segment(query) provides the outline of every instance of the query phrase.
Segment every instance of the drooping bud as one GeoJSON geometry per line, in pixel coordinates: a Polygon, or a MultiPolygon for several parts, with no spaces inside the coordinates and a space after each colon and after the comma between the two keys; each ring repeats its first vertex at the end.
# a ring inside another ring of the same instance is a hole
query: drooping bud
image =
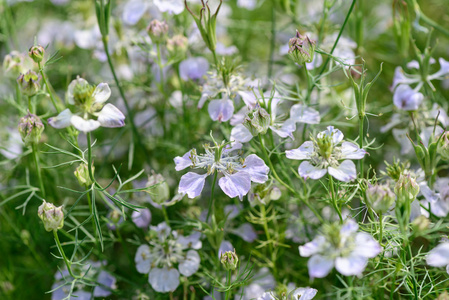
{"type": "Polygon", "coordinates": [[[164,177],[160,174],[155,173],[148,177],[147,187],[151,188],[150,189],[149,192],[151,196],[152,201],[153,201],[158,204],[162,204],[163,203],[167,200],[169,199],[170,195],[168,183],[166,182],[164,177]]]}
{"type": "Polygon", "coordinates": [[[49,203],[44,200],[43,204],[38,208],[38,215],[39,217],[43,222],[45,229],[48,231],[58,230],[62,228],[64,224],[64,214],[62,210],[62,206],[58,207],[55,206],[51,203],[49,203]]]}
{"type": "Polygon", "coordinates": [[[368,187],[366,191],[366,201],[370,208],[374,210],[378,214],[387,212],[388,210],[393,204],[396,198],[395,194],[391,190],[388,186],[376,184],[376,185],[368,187]]]}
{"type": "Polygon", "coordinates": [[[35,45],[37,46],[33,46],[29,49],[29,53],[30,58],[32,58],[34,62],[39,63],[43,60],[45,52],[45,49],[40,45],[35,45]]]}
{"type": "Polygon", "coordinates": [[[161,21],[154,19],[156,20],[151,21],[147,28],[147,32],[151,39],[153,43],[159,44],[165,41],[167,36],[168,30],[168,26],[166,22],[165,21],[159,22],[161,21]]]}
{"type": "Polygon", "coordinates": [[[234,270],[237,268],[238,262],[238,257],[234,248],[234,251],[228,251],[221,254],[220,260],[222,264],[225,268],[227,270],[234,270]]]}
{"type": "Polygon", "coordinates": [[[37,74],[33,71],[29,70],[26,74],[21,74],[17,79],[17,81],[20,87],[23,94],[27,96],[32,96],[36,94],[38,92],[40,88],[40,84],[41,76],[37,74]]]}
{"type": "Polygon", "coordinates": [[[166,46],[169,54],[172,59],[177,61],[181,60],[185,57],[188,47],[188,40],[185,36],[181,35],[176,35],[171,38],[167,40],[167,44],[166,46]]]}
{"type": "Polygon", "coordinates": [[[439,146],[437,151],[444,160],[449,160],[449,132],[444,132],[439,142],[439,146]]]}
{"type": "Polygon", "coordinates": [[[26,146],[39,143],[42,133],[44,129],[44,126],[40,118],[36,115],[32,114],[29,111],[28,114],[20,119],[20,122],[18,127],[23,141],[26,146]]]}
{"type": "Polygon", "coordinates": [[[401,174],[395,186],[394,190],[397,196],[398,201],[401,204],[406,202],[410,203],[415,199],[418,194],[420,189],[418,184],[416,181],[416,179],[409,174],[401,174]]]}
{"type": "MultiPolygon", "coordinates": [[[[88,165],[84,163],[81,163],[76,169],[74,172],[74,174],[78,181],[81,186],[88,187],[92,185],[94,183],[93,182],[90,177],[88,167],[88,165]]],[[[92,168],[92,173],[94,173],[95,169],[93,165],[92,168]]]]}
{"type": "Polygon", "coordinates": [[[253,136],[257,136],[259,134],[265,134],[267,131],[271,123],[271,119],[270,116],[266,110],[257,105],[255,109],[248,113],[243,122],[243,125],[250,131],[253,136]]]}
{"type": "Polygon", "coordinates": [[[301,35],[297,30],[296,33],[296,37],[289,39],[289,48],[288,53],[290,58],[296,63],[301,65],[312,62],[316,45],[315,41],[311,40],[306,36],[301,35]]]}

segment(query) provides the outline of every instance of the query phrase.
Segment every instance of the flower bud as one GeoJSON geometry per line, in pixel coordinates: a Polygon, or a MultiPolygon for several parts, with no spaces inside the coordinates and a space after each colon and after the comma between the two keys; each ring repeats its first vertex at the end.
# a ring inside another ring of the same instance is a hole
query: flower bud
{"type": "Polygon", "coordinates": [[[420,215],[420,216],[413,220],[412,225],[414,230],[418,235],[422,233],[429,228],[430,223],[429,219],[424,216],[425,215],[420,215]]]}
{"type": "Polygon", "coordinates": [[[62,206],[58,207],[54,206],[52,203],[48,203],[44,200],[43,204],[38,208],[38,214],[39,218],[43,221],[45,229],[48,231],[58,230],[62,228],[64,224],[64,214],[62,210],[62,206]]]}
{"type": "Polygon", "coordinates": [[[225,252],[221,254],[220,260],[226,270],[234,270],[237,268],[238,262],[238,257],[234,248],[234,252],[230,251],[225,252]]]}
{"type": "Polygon", "coordinates": [[[187,51],[188,45],[188,40],[185,36],[181,35],[176,35],[171,38],[167,40],[167,44],[166,46],[169,54],[172,59],[177,60],[181,60],[184,58],[187,51]]]}
{"type": "Polygon", "coordinates": [[[251,206],[253,206],[257,204],[263,205],[267,205],[270,201],[274,201],[279,199],[280,198],[282,194],[279,188],[274,185],[270,182],[266,183],[253,185],[249,193],[248,194],[248,201],[250,202],[251,206]]]}
{"type": "Polygon", "coordinates": [[[42,133],[44,129],[44,126],[40,118],[36,115],[29,113],[26,116],[21,118],[18,128],[21,135],[23,141],[26,146],[39,143],[42,133]]]}
{"type": "Polygon", "coordinates": [[[24,61],[24,55],[21,53],[17,51],[13,51],[9,54],[8,54],[4,57],[3,64],[3,69],[4,67],[6,73],[11,72],[14,77],[15,77],[22,72],[23,65],[24,61]]]}
{"type": "Polygon", "coordinates": [[[153,201],[158,204],[161,204],[165,202],[170,196],[169,188],[168,184],[163,176],[159,174],[154,174],[150,176],[147,183],[147,187],[150,187],[149,193],[150,193],[152,201],[153,201]]]}
{"type": "Polygon", "coordinates": [[[391,190],[388,186],[384,185],[376,185],[372,186],[369,186],[366,191],[366,200],[368,205],[372,209],[377,213],[384,213],[388,211],[388,210],[393,204],[396,198],[395,194],[391,190]]]}
{"type": "Polygon", "coordinates": [[[416,181],[416,179],[409,174],[401,174],[395,186],[394,190],[397,196],[398,202],[402,203],[407,202],[411,203],[416,197],[418,194],[420,189],[418,184],[416,181]]]}
{"type": "Polygon", "coordinates": [[[152,41],[152,42],[157,44],[165,41],[167,34],[168,30],[168,26],[166,22],[165,21],[159,22],[161,21],[155,19],[155,20],[151,21],[147,28],[147,32],[150,37],[152,41]]]}
{"type": "Polygon", "coordinates": [[[250,131],[253,136],[257,136],[259,134],[265,134],[267,131],[271,123],[271,119],[270,116],[267,111],[259,106],[257,106],[254,110],[248,113],[243,122],[243,125],[250,131]]]}
{"type": "Polygon", "coordinates": [[[34,62],[39,63],[42,61],[45,53],[45,49],[40,45],[36,45],[38,46],[33,46],[29,49],[29,53],[30,58],[32,58],[34,62]]]}
{"type": "Polygon", "coordinates": [[[296,30],[296,37],[289,39],[289,48],[288,53],[291,59],[296,63],[301,65],[312,62],[316,45],[316,41],[310,40],[307,36],[303,36],[296,30]]]}
{"type": "Polygon", "coordinates": [[[449,137],[449,132],[445,132],[441,138],[439,144],[438,150],[437,150],[441,157],[445,160],[449,160],[449,140],[448,135],[449,137]]]}
{"type": "MultiPolygon", "coordinates": [[[[88,167],[88,165],[84,163],[81,163],[76,169],[74,173],[74,174],[78,181],[81,186],[88,187],[92,185],[94,183],[93,182],[90,177],[88,167]]],[[[94,173],[95,169],[93,165],[92,168],[92,173],[94,173]]]]}
{"type": "Polygon", "coordinates": [[[32,96],[36,94],[39,90],[40,88],[40,84],[41,76],[37,74],[33,71],[29,70],[26,74],[21,74],[17,79],[17,81],[20,87],[23,94],[27,96],[32,96]]]}

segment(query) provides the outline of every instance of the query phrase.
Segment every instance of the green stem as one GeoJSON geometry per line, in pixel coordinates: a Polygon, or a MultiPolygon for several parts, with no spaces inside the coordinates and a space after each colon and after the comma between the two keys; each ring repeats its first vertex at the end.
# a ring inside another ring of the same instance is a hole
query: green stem
{"type": "Polygon", "coordinates": [[[58,235],[57,230],[53,230],[53,233],[55,238],[56,244],[63,258],[68,270],[69,274],[75,279],[81,278],[78,276],[74,275],[72,270],[71,267],[71,263],[68,259],[64,251],[59,239],[58,235]]]}
{"type": "Polygon", "coordinates": [[[89,131],[87,134],[88,158],[88,170],[89,176],[92,182],[96,182],[95,181],[92,169],[92,149],[91,138],[91,134],[89,131]]]}
{"type": "MultiPolygon", "coordinates": [[[[357,0],[353,0],[351,5],[347,14],[340,30],[331,50],[330,55],[332,55],[337,45],[345,27],[353,10],[354,7],[357,0]]],[[[332,57],[328,56],[319,74],[320,75],[322,75],[329,62],[331,58],[332,57]]]]}
{"type": "MultiPolygon", "coordinates": [[[[359,146],[361,150],[363,148],[364,130],[364,116],[360,116],[362,117],[359,117],[359,146]]],[[[360,176],[362,178],[364,178],[364,158],[363,158],[359,160],[360,176]]],[[[364,115],[364,112],[363,113],[364,115]]]]}
{"type": "Polygon", "coordinates": [[[60,114],[60,110],[57,105],[50,87],[48,83],[42,67],[40,62],[38,62],[39,73],[40,73],[44,84],[46,87],[47,92],[49,95],[52,103],[58,114],[59,112],[60,114]]]}
{"type": "Polygon", "coordinates": [[[276,171],[266,150],[264,142],[260,134],[258,135],[262,150],[263,153],[271,171],[273,175],[278,182],[285,187],[291,192],[297,196],[298,196],[298,198],[302,200],[305,205],[313,212],[318,219],[322,222],[324,221],[322,217],[321,216],[309,202],[301,197],[300,197],[299,193],[286,183],[282,180],[281,180],[276,171]]]}
{"type": "Polygon", "coordinates": [[[161,205],[164,218],[165,221],[167,225],[170,225],[170,220],[169,220],[166,208],[164,205],[161,205]]]}
{"type": "Polygon", "coordinates": [[[340,209],[338,205],[333,181],[333,177],[329,174],[329,186],[331,193],[331,201],[339,217],[341,223],[343,223],[343,220],[340,209]]]}
{"type": "Polygon", "coordinates": [[[225,300],[228,300],[230,296],[231,288],[230,290],[231,280],[231,272],[233,271],[229,270],[227,271],[226,282],[226,288],[227,288],[225,296],[225,300]]]}
{"type": "Polygon", "coordinates": [[[272,75],[273,70],[274,56],[275,45],[276,29],[276,15],[275,6],[273,2],[272,9],[272,13],[271,28],[271,32],[270,51],[269,55],[268,74],[268,78],[270,79],[272,75]]]}
{"type": "Polygon", "coordinates": [[[32,115],[34,112],[32,104],[32,97],[30,96],[27,97],[28,101],[28,110],[32,115]]]}
{"type": "Polygon", "coordinates": [[[379,231],[380,229],[379,238],[379,242],[382,246],[383,245],[382,240],[383,242],[383,217],[382,213],[379,213],[379,231]]]}
{"type": "MultiPolygon", "coordinates": [[[[134,117],[132,110],[130,107],[126,97],[119,80],[116,74],[115,69],[111,57],[109,53],[108,43],[108,36],[103,36],[102,39],[103,44],[109,66],[115,82],[118,89],[121,97],[123,100],[130,122],[133,134],[136,138],[137,144],[145,154],[146,149],[142,143],[142,139],[140,137],[139,133],[135,124],[134,117]]],[[[148,165],[150,165],[149,155],[144,155],[148,165]]]]}
{"type": "MultiPolygon", "coordinates": [[[[211,193],[209,202],[209,206],[208,213],[206,219],[206,223],[207,223],[211,214],[212,210],[214,210],[214,191],[218,175],[218,173],[219,172],[215,171],[212,185],[211,189],[211,193]]],[[[214,214],[212,215],[215,215],[215,211],[214,214]]]]}
{"type": "Polygon", "coordinates": [[[39,183],[41,193],[42,193],[43,198],[46,198],[46,195],[43,180],[40,167],[38,154],[37,145],[33,143],[32,146],[33,157],[37,175],[39,183]]]}

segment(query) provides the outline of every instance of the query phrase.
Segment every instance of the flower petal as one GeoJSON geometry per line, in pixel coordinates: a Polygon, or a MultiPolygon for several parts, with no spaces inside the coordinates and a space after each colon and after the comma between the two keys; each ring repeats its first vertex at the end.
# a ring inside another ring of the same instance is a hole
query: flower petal
{"type": "Polygon", "coordinates": [[[128,25],[135,25],[142,17],[146,11],[148,7],[148,5],[145,1],[139,0],[133,0],[126,2],[123,9],[122,18],[123,22],[127,24],[128,25]]]}
{"type": "Polygon", "coordinates": [[[327,173],[327,169],[324,169],[313,166],[310,162],[306,161],[303,161],[300,165],[298,169],[298,174],[305,179],[311,178],[312,179],[317,180],[315,179],[320,179],[322,177],[327,173]]]}
{"type": "Polygon", "coordinates": [[[192,275],[198,271],[200,264],[200,257],[196,250],[189,250],[186,255],[186,256],[185,260],[180,263],[178,269],[179,267],[179,272],[183,275],[188,277],[192,275]]]}
{"type": "Polygon", "coordinates": [[[306,287],[308,288],[299,288],[295,289],[292,293],[291,299],[294,300],[310,300],[314,298],[318,291],[317,289],[306,287]]]}
{"type": "Polygon", "coordinates": [[[335,266],[338,271],[342,274],[346,276],[356,275],[360,275],[366,267],[367,263],[367,258],[354,255],[356,256],[342,257],[337,257],[335,262],[335,266]]]}
{"type": "Polygon", "coordinates": [[[166,267],[162,268],[154,268],[150,271],[149,276],[149,282],[154,290],[161,293],[174,292],[179,285],[179,273],[177,269],[171,268],[173,269],[168,269],[166,267]]]}
{"type": "Polygon", "coordinates": [[[240,124],[236,126],[231,130],[230,142],[236,141],[242,143],[244,143],[250,141],[253,137],[253,136],[250,132],[244,125],[240,124]]]}
{"type": "Polygon", "coordinates": [[[203,57],[193,57],[182,61],[179,65],[179,67],[180,77],[185,81],[190,80],[188,79],[194,80],[198,80],[202,78],[207,72],[209,68],[209,64],[207,60],[203,57]]]}
{"type": "Polygon", "coordinates": [[[311,124],[319,124],[320,120],[320,117],[319,112],[312,108],[310,108],[302,104],[296,104],[291,107],[290,112],[290,118],[296,122],[311,124]]]}
{"type": "Polygon", "coordinates": [[[449,243],[445,242],[440,244],[433,249],[429,252],[426,259],[428,265],[436,267],[440,267],[445,266],[449,264],[449,243]]]}
{"type": "Polygon", "coordinates": [[[241,225],[235,230],[232,230],[232,232],[240,237],[245,241],[250,243],[254,241],[257,237],[257,234],[252,225],[248,223],[245,223],[241,225]]]}
{"type": "Polygon", "coordinates": [[[143,273],[144,274],[149,273],[149,272],[151,268],[151,264],[153,261],[153,257],[150,251],[150,249],[148,245],[141,245],[137,250],[135,257],[136,268],[139,273],[143,273]]]}
{"type": "Polygon", "coordinates": [[[326,240],[324,236],[320,235],[316,237],[310,242],[309,242],[302,246],[299,246],[299,250],[300,256],[305,257],[309,257],[321,251],[322,250],[322,246],[325,244],[326,240]]]}
{"type": "Polygon", "coordinates": [[[314,150],[313,143],[312,141],[305,141],[299,148],[286,151],[286,157],[290,159],[301,160],[305,160],[310,159],[311,155],[312,155],[314,150]]]}
{"type": "Polygon", "coordinates": [[[73,80],[72,80],[68,87],[66,95],[67,102],[72,105],[74,105],[75,101],[74,103],[73,92],[74,90],[76,85],[84,86],[88,85],[88,82],[84,79],[79,77],[73,80]]]}
{"type": "Polygon", "coordinates": [[[351,161],[349,160],[345,160],[336,168],[332,167],[328,167],[329,174],[331,175],[338,180],[345,182],[348,182],[353,180],[357,177],[356,168],[355,164],[351,161]]]}
{"type": "Polygon", "coordinates": [[[379,254],[382,250],[382,248],[376,240],[369,234],[365,232],[360,232],[356,234],[355,240],[355,244],[356,246],[352,254],[363,257],[372,258],[373,258],[379,254]]]}
{"type": "Polygon", "coordinates": [[[98,121],[99,121],[102,127],[114,128],[118,127],[122,127],[126,124],[124,123],[125,117],[121,111],[116,107],[108,102],[99,113],[98,117],[98,121]]]}
{"type": "Polygon", "coordinates": [[[101,123],[99,121],[90,119],[86,120],[77,115],[73,115],[71,118],[71,124],[78,130],[84,132],[90,132],[100,127],[101,123]]]}
{"type": "Polygon", "coordinates": [[[73,115],[69,109],[66,109],[60,113],[55,117],[49,118],[48,120],[48,124],[49,124],[53,127],[58,129],[65,128],[71,125],[71,119],[73,115]]]}
{"type": "Polygon", "coordinates": [[[413,111],[417,110],[424,99],[424,94],[414,91],[410,86],[401,84],[396,89],[393,96],[393,101],[396,107],[402,110],[407,111],[413,111]]]}
{"type": "Polygon", "coordinates": [[[219,180],[219,185],[225,194],[232,198],[233,198],[238,196],[240,200],[243,200],[243,196],[247,194],[251,187],[251,182],[250,175],[245,172],[241,171],[231,175],[226,175],[219,180]]]}
{"type": "Polygon", "coordinates": [[[143,208],[145,209],[140,209],[136,211],[133,211],[132,216],[132,220],[137,227],[142,228],[147,228],[149,224],[151,221],[152,216],[151,215],[151,211],[147,208],[143,208]]]}
{"type": "Polygon", "coordinates": [[[230,100],[225,98],[226,99],[214,100],[210,101],[209,105],[208,106],[208,111],[210,116],[212,120],[216,121],[225,122],[229,120],[232,116],[234,111],[234,108],[233,101],[230,100]]]}
{"type": "Polygon", "coordinates": [[[308,266],[309,276],[312,278],[322,278],[326,276],[327,276],[334,266],[334,262],[332,259],[319,255],[315,255],[310,258],[308,262],[308,266]]]}
{"type": "Polygon", "coordinates": [[[343,142],[341,148],[341,158],[346,159],[361,159],[367,154],[367,150],[362,149],[357,145],[351,142],[343,142]]]}
{"type": "Polygon", "coordinates": [[[331,137],[334,146],[338,144],[343,140],[344,136],[342,132],[338,129],[337,129],[332,126],[328,126],[326,130],[321,132],[316,136],[319,138],[320,138],[325,135],[331,137]]]}
{"type": "Polygon", "coordinates": [[[192,165],[192,162],[190,158],[191,154],[191,150],[187,152],[181,157],[178,156],[174,158],[175,166],[176,164],[175,170],[178,171],[182,170],[192,165]]]}
{"type": "Polygon", "coordinates": [[[256,155],[255,154],[251,154],[245,158],[244,166],[246,167],[241,170],[251,175],[250,176],[250,180],[254,182],[261,183],[265,183],[268,179],[268,175],[267,175],[270,170],[263,160],[256,155]]]}
{"type": "Polygon", "coordinates": [[[94,103],[102,103],[106,102],[109,98],[111,94],[111,90],[108,84],[106,83],[101,83],[99,84],[98,84],[92,95],[92,96],[94,99],[94,103]]]}
{"type": "Polygon", "coordinates": [[[187,193],[188,197],[192,199],[200,195],[205,183],[205,179],[207,176],[207,174],[199,174],[191,172],[188,172],[188,173],[182,176],[179,185],[178,192],[183,194],[187,193]]]}

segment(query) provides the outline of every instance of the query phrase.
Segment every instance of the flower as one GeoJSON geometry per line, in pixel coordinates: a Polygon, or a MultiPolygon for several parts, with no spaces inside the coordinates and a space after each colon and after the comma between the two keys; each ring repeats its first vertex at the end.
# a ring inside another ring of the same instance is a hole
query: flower
{"type": "Polygon", "coordinates": [[[349,182],[357,177],[355,164],[350,159],[362,159],[367,153],[364,149],[360,149],[359,146],[351,142],[344,141],[340,146],[338,146],[344,137],[342,132],[332,126],[328,126],[326,130],[319,133],[316,139],[304,142],[299,148],[285,151],[288,159],[304,160],[300,165],[298,169],[299,175],[305,178],[318,179],[324,176],[327,172],[335,178],[344,182],[349,182]],[[342,162],[338,161],[345,160],[342,162]]]}
{"type": "Polygon", "coordinates": [[[45,229],[50,232],[51,231],[58,230],[62,228],[64,224],[64,214],[62,210],[62,206],[58,207],[54,206],[52,203],[48,203],[44,200],[41,206],[39,206],[38,211],[38,215],[39,217],[43,222],[45,229]]]}
{"type": "Polygon", "coordinates": [[[178,286],[180,282],[179,278],[181,273],[184,276],[189,277],[198,271],[200,264],[200,257],[196,250],[201,248],[203,244],[199,240],[200,235],[195,234],[185,237],[174,231],[164,222],[156,226],[150,226],[151,233],[156,237],[150,240],[150,246],[146,244],[140,246],[137,250],[135,257],[136,268],[139,273],[149,274],[149,282],[154,290],[161,293],[173,292],[178,286]]]}
{"type": "Polygon", "coordinates": [[[174,159],[177,172],[190,166],[195,169],[206,169],[208,173],[202,174],[198,174],[193,172],[189,172],[181,177],[178,190],[181,193],[187,194],[189,198],[194,198],[200,195],[205,183],[206,177],[217,172],[225,175],[219,179],[219,185],[225,194],[232,198],[237,196],[242,200],[244,195],[248,193],[251,187],[251,182],[264,183],[268,178],[269,169],[261,158],[254,154],[249,155],[245,159],[238,155],[232,155],[232,149],[225,148],[224,142],[219,146],[216,142],[214,148],[207,144],[204,146],[206,153],[198,155],[195,148],[181,156],[174,159]]]}
{"type": "Polygon", "coordinates": [[[209,68],[209,64],[207,60],[205,58],[201,57],[193,57],[185,60],[180,63],[179,66],[180,77],[185,81],[189,79],[194,80],[198,80],[205,76],[209,68]]]}
{"type": "Polygon", "coordinates": [[[393,100],[396,107],[402,110],[407,111],[413,111],[418,110],[420,105],[423,101],[424,97],[422,93],[417,92],[406,85],[400,84],[396,89],[394,93],[393,100]]]}
{"type": "Polygon", "coordinates": [[[309,276],[312,278],[322,278],[328,275],[334,266],[342,274],[346,276],[357,275],[361,275],[367,264],[368,258],[372,258],[378,255],[383,249],[376,240],[370,235],[364,232],[357,232],[358,228],[358,224],[349,219],[342,225],[330,225],[324,228],[324,234],[316,236],[311,242],[299,247],[299,252],[302,257],[311,257],[308,262],[309,276]]]}
{"type": "Polygon", "coordinates": [[[433,189],[434,190],[430,189],[426,181],[419,182],[420,193],[425,197],[425,200],[420,200],[424,207],[430,207],[430,211],[435,215],[439,217],[446,217],[449,212],[449,178],[438,178],[435,182],[433,189]]]}
{"type": "Polygon", "coordinates": [[[154,0],[154,5],[162,12],[166,12],[171,15],[172,14],[178,15],[184,11],[184,1],[182,0],[154,0]]]}
{"type": "Polygon", "coordinates": [[[133,211],[132,216],[132,220],[137,227],[142,228],[147,228],[152,218],[151,211],[147,208],[143,208],[145,209],[140,209],[136,211],[133,211]]]}
{"type": "Polygon", "coordinates": [[[101,126],[110,128],[121,127],[125,125],[124,121],[125,117],[119,109],[110,103],[104,105],[111,95],[111,91],[107,83],[99,83],[96,87],[92,86],[84,79],[78,77],[70,83],[67,93],[67,100],[70,105],[74,105],[79,111],[83,118],[77,114],[73,114],[70,109],[66,109],[57,116],[48,119],[48,123],[55,128],[65,128],[72,125],[78,130],[84,132],[89,132],[94,130],[101,126]],[[97,117],[96,119],[89,117],[91,116],[97,117]]]}
{"type": "Polygon", "coordinates": [[[446,266],[446,270],[449,275],[449,242],[445,241],[437,246],[428,253],[426,260],[428,265],[436,267],[441,267],[446,266]]]}

